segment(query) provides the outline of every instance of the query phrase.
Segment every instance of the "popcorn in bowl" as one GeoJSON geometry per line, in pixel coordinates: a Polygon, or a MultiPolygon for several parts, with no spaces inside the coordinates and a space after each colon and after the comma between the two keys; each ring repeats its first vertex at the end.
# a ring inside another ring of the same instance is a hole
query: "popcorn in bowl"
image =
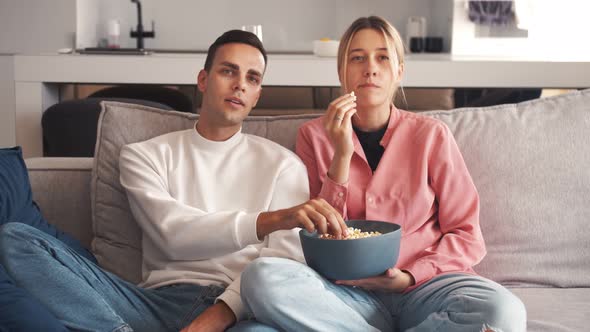
{"type": "Polygon", "coordinates": [[[389,221],[367,220],[355,220],[347,220],[346,223],[349,234],[346,241],[328,240],[316,231],[310,232],[302,228],[299,233],[304,256],[307,264],[326,278],[336,280],[348,280],[364,278],[380,275],[396,264],[398,258],[401,239],[401,225],[389,221]],[[358,236],[364,236],[355,240],[349,240],[358,236]]]}
{"type": "MultiPolygon", "coordinates": [[[[348,227],[348,235],[342,238],[343,240],[364,238],[381,235],[383,234],[377,231],[364,232],[360,229],[352,227],[348,227]]],[[[336,239],[333,235],[329,234],[323,234],[319,236],[322,239],[336,239]]]]}

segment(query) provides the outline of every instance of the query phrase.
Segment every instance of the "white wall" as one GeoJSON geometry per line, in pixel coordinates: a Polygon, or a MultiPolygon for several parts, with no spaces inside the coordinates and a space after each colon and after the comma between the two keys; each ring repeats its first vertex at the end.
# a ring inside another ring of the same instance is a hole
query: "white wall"
{"type": "MultiPolygon", "coordinates": [[[[257,0],[246,2],[231,0],[171,0],[167,1],[151,0],[142,0],[144,29],[151,30],[151,20],[156,21],[156,39],[146,39],[146,48],[185,49],[204,50],[224,31],[250,24],[261,24],[263,28],[263,40],[268,51],[312,51],[311,41],[324,37],[338,39],[348,25],[357,17],[375,14],[380,15],[391,21],[404,36],[407,17],[415,15],[426,17],[431,27],[430,34],[445,37],[447,41],[450,34],[450,15],[453,4],[448,0],[257,0]],[[443,12],[446,3],[449,9],[443,12]]],[[[99,12],[99,35],[106,36],[105,24],[110,19],[119,19],[121,27],[121,46],[126,47],[135,47],[135,39],[129,38],[129,31],[137,25],[136,5],[127,0],[101,0],[99,12]]]]}
{"type": "Polygon", "coordinates": [[[431,19],[428,25],[428,34],[431,36],[436,36],[443,37],[443,52],[450,52],[451,48],[452,38],[453,6],[453,0],[433,0],[430,9],[430,15],[431,19]]]}
{"type": "Polygon", "coordinates": [[[42,52],[55,52],[58,48],[70,47],[74,45],[76,26],[76,0],[0,0],[0,53],[17,53],[34,54],[42,52]]]}
{"type": "Polygon", "coordinates": [[[10,147],[16,145],[15,130],[15,117],[14,106],[15,98],[14,93],[13,70],[13,57],[0,55],[0,147],[10,147]]]}
{"type": "Polygon", "coordinates": [[[98,31],[100,26],[99,22],[100,12],[100,0],[76,0],[76,36],[75,47],[78,48],[93,47],[97,46],[99,38],[102,33],[98,31]]]}
{"type": "MultiPolygon", "coordinates": [[[[449,15],[452,5],[451,0],[255,0],[248,2],[229,0],[142,0],[144,28],[151,30],[151,20],[156,21],[156,39],[146,39],[146,47],[151,48],[205,50],[221,32],[249,24],[261,24],[263,28],[263,39],[268,51],[312,51],[311,41],[324,37],[338,39],[347,26],[357,17],[375,14],[380,15],[391,21],[404,36],[407,17],[417,15],[427,17],[430,35],[444,36],[447,46],[450,35],[449,15]]],[[[136,6],[128,0],[0,0],[0,53],[17,53],[34,54],[44,52],[54,52],[58,49],[76,46],[80,48],[95,46],[100,38],[106,37],[106,22],[110,19],[119,19],[121,27],[121,47],[135,47],[136,40],[129,37],[129,31],[137,25],[136,6]]]]}

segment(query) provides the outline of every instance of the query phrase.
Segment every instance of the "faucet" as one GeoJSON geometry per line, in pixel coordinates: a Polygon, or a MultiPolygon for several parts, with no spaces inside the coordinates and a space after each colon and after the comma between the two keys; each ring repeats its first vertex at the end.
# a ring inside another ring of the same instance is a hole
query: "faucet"
{"type": "Polygon", "coordinates": [[[138,24],[136,30],[137,31],[131,30],[130,35],[133,38],[137,38],[137,49],[144,49],[144,38],[155,38],[155,24],[152,19],[152,31],[144,31],[142,23],[142,19],[141,4],[139,0],[131,0],[132,3],[136,3],[137,5],[138,24]]]}

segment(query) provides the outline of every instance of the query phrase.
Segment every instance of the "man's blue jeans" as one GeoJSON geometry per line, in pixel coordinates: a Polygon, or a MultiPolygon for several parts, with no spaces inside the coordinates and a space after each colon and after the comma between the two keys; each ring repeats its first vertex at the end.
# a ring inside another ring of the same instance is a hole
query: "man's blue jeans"
{"type": "MultiPolygon", "coordinates": [[[[103,270],[99,266],[80,255],[57,239],[27,225],[19,223],[7,223],[0,228],[0,263],[15,282],[34,296],[71,330],[90,331],[178,331],[187,325],[212,304],[225,289],[217,286],[201,286],[189,284],[179,284],[153,289],[147,289],[139,287],[103,270]]],[[[254,330],[250,322],[248,330],[254,330]]],[[[234,330],[240,330],[238,325],[234,330]]]]}

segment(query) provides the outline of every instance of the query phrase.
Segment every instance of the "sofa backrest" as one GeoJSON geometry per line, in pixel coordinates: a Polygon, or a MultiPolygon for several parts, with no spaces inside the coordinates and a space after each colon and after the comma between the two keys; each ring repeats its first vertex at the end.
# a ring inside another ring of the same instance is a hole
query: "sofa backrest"
{"type": "MultiPolygon", "coordinates": [[[[590,277],[584,273],[590,263],[590,207],[587,203],[590,196],[590,155],[585,136],[590,134],[590,90],[512,105],[427,112],[422,114],[440,119],[448,125],[455,137],[480,194],[481,202],[481,225],[489,253],[475,269],[481,274],[504,284],[527,286],[540,285],[565,287],[590,286],[590,277]]],[[[120,186],[118,168],[119,152],[123,145],[148,139],[168,132],[191,128],[198,115],[165,111],[147,107],[105,101],[99,124],[91,191],[94,237],[92,248],[102,266],[131,281],[139,282],[141,272],[141,232],[131,215],[124,189],[120,186]]],[[[243,131],[269,138],[293,150],[297,127],[318,115],[289,116],[251,117],[244,122],[243,131]]]]}

